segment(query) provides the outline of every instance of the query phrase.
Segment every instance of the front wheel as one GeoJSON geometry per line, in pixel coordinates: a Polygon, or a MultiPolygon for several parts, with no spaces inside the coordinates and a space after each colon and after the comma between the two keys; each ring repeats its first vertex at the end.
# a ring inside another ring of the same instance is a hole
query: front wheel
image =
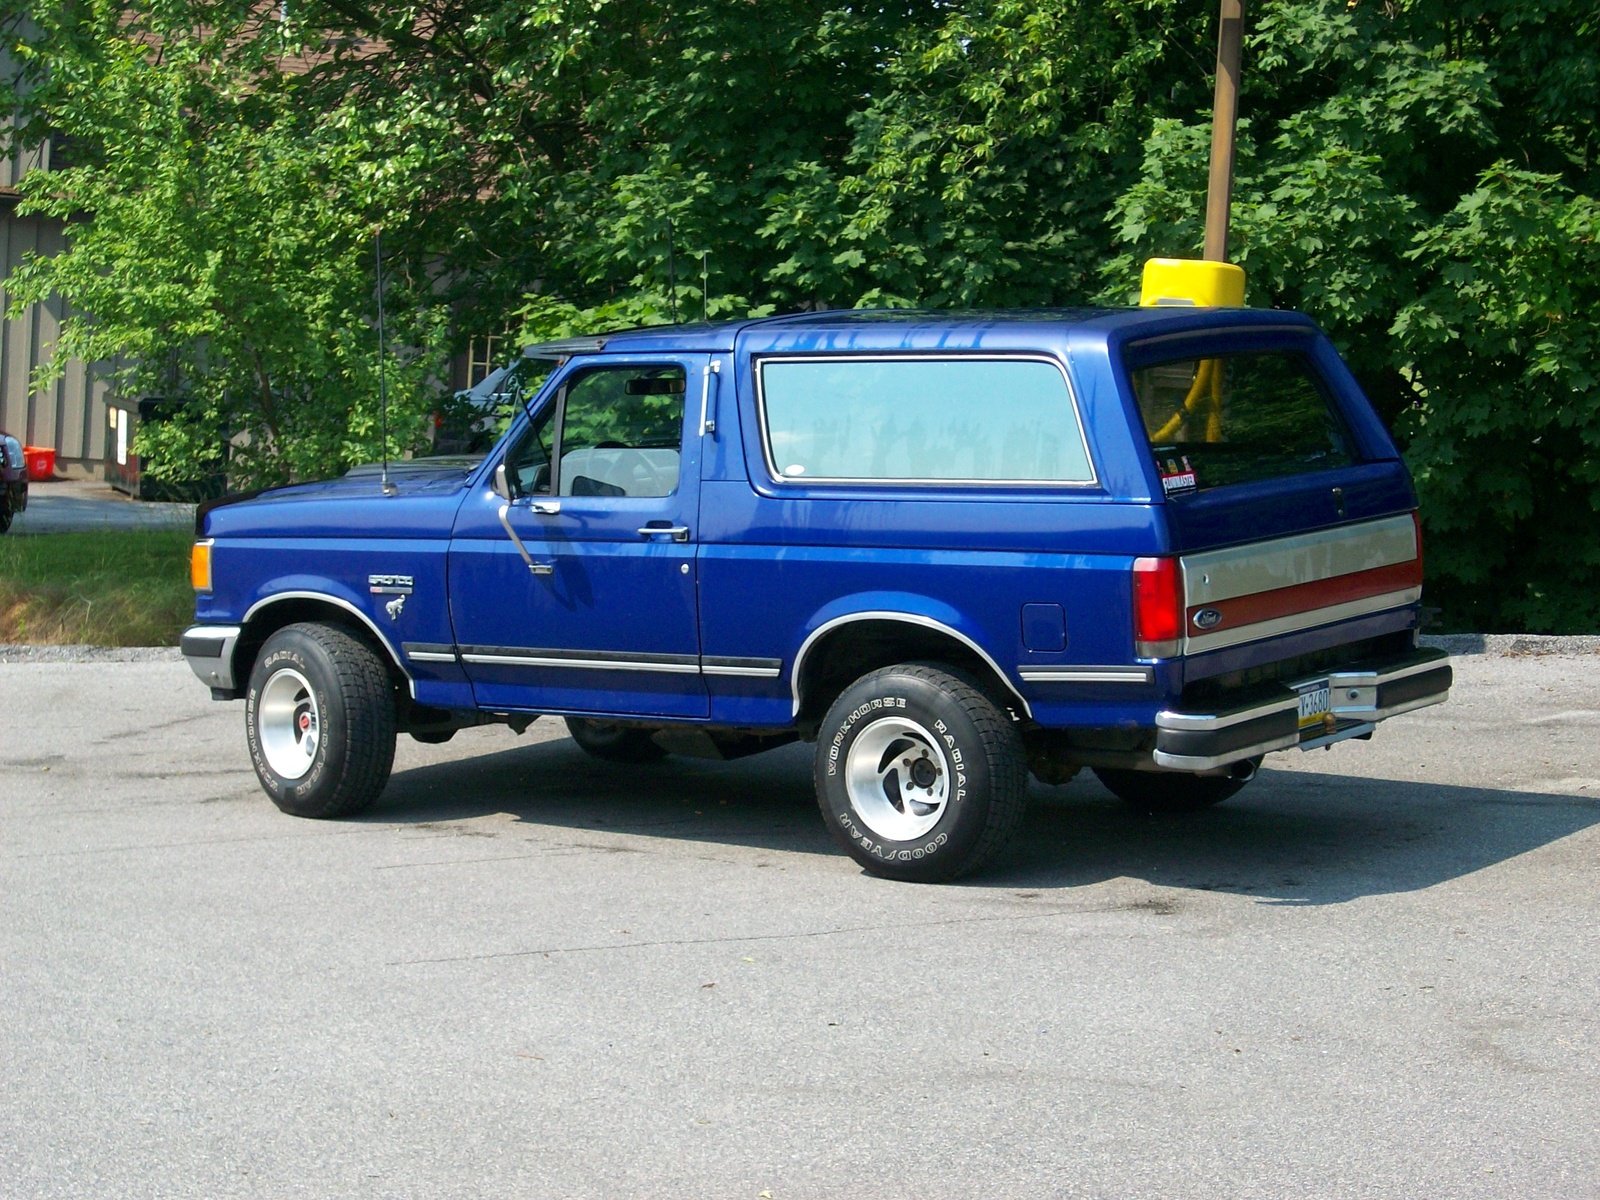
{"type": "Polygon", "coordinates": [[[1128,769],[1094,768],[1094,772],[1104,786],[1130,807],[1147,814],[1176,815],[1198,812],[1216,805],[1238,793],[1254,776],[1261,759],[1257,757],[1237,764],[1233,772],[1222,776],[1200,776],[1178,772],[1141,771],[1128,769]]]}
{"type": "Polygon", "coordinates": [[[252,761],[263,788],[282,811],[300,817],[329,818],[350,815],[370,807],[382,792],[392,767],[396,738],[396,712],[393,690],[386,666],[370,646],[340,628],[303,622],[279,630],[266,641],[252,671],[246,696],[247,738],[252,761]]]}
{"type": "Polygon", "coordinates": [[[936,883],[978,870],[999,853],[1020,824],[1027,801],[1027,765],[1021,739],[1009,718],[972,680],[940,665],[904,664],[868,673],[844,691],[830,708],[821,730],[815,768],[816,791],[824,819],[839,845],[869,872],[889,879],[936,883]]]}

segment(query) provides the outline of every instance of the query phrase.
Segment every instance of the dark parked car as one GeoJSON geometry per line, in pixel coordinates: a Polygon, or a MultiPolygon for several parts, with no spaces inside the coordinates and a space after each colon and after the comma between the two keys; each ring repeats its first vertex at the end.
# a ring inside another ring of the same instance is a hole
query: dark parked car
{"type": "Polygon", "coordinates": [[[27,508],[29,478],[22,445],[18,439],[0,430],[0,534],[8,532],[14,516],[27,508]]]}

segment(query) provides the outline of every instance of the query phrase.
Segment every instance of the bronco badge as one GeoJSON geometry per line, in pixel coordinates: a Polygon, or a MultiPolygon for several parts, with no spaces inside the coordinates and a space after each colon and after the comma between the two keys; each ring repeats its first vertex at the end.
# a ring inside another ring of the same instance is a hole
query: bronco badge
{"type": "Polygon", "coordinates": [[[413,577],[408,575],[374,574],[368,577],[370,595],[408,595],[412,593],[414,584],[413,577]]]}

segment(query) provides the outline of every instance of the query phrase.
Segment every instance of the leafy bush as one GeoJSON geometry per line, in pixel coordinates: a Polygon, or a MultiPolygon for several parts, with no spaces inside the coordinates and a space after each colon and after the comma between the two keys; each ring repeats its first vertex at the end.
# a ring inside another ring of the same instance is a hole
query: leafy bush
{"type": "MultiPolygon", "coordinates": [[[[71,302],[51,369],[60,372],[68,356],[105,361],[121,394],[186,400],[173,421],[143,425],[136,447],[158,479],[188,481],[214,473],[230,439],[229,475],[235,486],[259,486],[330,474],[380,454],[372,235],[390,200],[382,181],[370,178],[368,133],[345,111],[320,112],[303,104],[301,78],[277,71],[268,60],[282,46],[263,33],[246,53],[224,53],[218,36],[102,8],[79,20],[71,7],[40,13],[51,39],[32,104],[53,132],[85,156],[63,169],[26,175],[22,210],[71,221],[70,247],[57,257],[35,257],[6,284],[19,306],[64,294],[71,302]]],[[[432,397],[427,384],[443,364],[444,311],[416,298],[402,278],[389,339],[405,350],[388,355],[394,454],[426,441],[432,397]]]]}

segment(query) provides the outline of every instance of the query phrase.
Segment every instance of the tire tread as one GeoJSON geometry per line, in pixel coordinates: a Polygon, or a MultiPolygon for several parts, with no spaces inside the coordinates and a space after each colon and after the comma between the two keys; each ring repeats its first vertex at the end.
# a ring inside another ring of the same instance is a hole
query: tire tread
{"type": "MultiPolygon", "coordinates": [[[[985,688],[963,671],[945,664],[916,662],[880,668],[857,679],[847,691],[887,677],[913,678],[945,694],[962,709],[977,729],[989,770],[989,803],[984,828],[966,857],[949,871],[938,876],[918,875],[926,881],[943,881],[967,876],[987,866],[1012,838],[1026,815],[1028,796],[1028,767],[1022,740],[1013,722],[985,688]]],[[[817,764],[819,796],[821,792],[821,759],[817,764]]]]}
{"type": "Polygon", "coordinates": [[[314,809],[301,814],[321,820],[349,816],[370,808],[382,793],[392,769],[396,743],[397,721],[391,682],[386,666],[363,640],[335,626],[312,622],[303,622],[284,627],[316,643],[330,659],[337,682],[346,729],[346,749],[338,776],[326,800],[314,809]]]}

